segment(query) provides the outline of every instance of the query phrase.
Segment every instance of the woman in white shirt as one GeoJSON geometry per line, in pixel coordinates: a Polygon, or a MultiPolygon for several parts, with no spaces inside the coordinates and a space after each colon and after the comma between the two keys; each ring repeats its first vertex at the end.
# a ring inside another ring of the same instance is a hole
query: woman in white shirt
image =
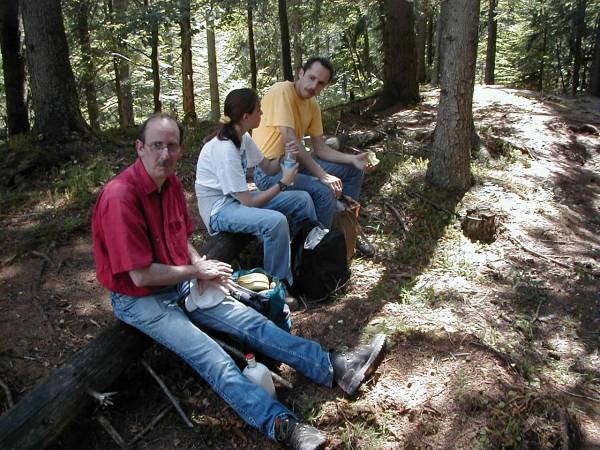
{"type": "Polygon", "coordinates": [[[259,125],[262,113],[258,95],[251,89],[244,88],[231,91],[225,99],[224,114],[221,118],[221,126],[216,135],[205,144],[200,153],[197,165],[195,187],[200,214],[210,234],[225,232],[253,234],[262,240],[264,252],[263,266],[266,271],[292,285],[290,257],[290,236],[288,217],[293,231],[304,220],[317,221],[313,201],[306,191],[286,191],[298,173],[298,165],[288,168],[280,166],[280,160],[269,160],[264,157],[248,132],[259,125]],[[263,191],[249,192],[246,178],[246,169],[257,166],[266,174],[274,174],[281,170],[283,175],[280,182],[263,191]]]}

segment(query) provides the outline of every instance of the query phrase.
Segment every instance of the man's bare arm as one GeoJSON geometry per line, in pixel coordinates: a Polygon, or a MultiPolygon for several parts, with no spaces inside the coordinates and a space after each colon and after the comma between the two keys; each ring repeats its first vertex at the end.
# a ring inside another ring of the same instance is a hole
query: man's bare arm
{"type": "Polygon", "coordinates": [[[230,264],[215,260],[209,260],[202,256],[200,256],[193,246],[188,242],[188,250],[192,264],[179,266],[153,263],[144,268],[129,271],[129,274],[134,284],[139,287],[162,286],[174,285],[184,281],[195,278],[202,280],[220,279],[229,277],[232,272],[230,264]]]}
{"type": "Polygon", "coordinates": [[[283,139],[284,145],[290,142],[297,146],[297,151],[296,155],[297,159],[311,174],[320,179],[326,175],[326,173],[312,158],[309,153],[304,150],[304,147],[298,140],[293,129],[289,127],[278,127],[283,139]]]}
{"type": "Polygon", "coordinates": [[[328,146],[325,142],[323,136],[311,136],[311,144],[317,156],[322,159],[330,162],[348,164],[355,166],[358,170],[369,171],[368,158],[368,152],[353,155],[340,152],[328,146]]]}
{"type": "Polygon", "coordinates": [[[304,150],[304,146],[298,141],[292,128],[288,127],[279,127],[284,143],[284,145],[291,142],[298,146],[297,160],[312,174],[316,177],[323,183],[329,186],[333,191],[336,197],[340,197],[343,187],[342,182],[339,178],[324,171],[322,167],[316,162],[314,160],[310,154],[304,150]]]}
{"type": "Polygon", "coordinates": [[[196,277],[198,270],[194,265],[175,266],[156,263],[152,263],[148,267],[129,271],[129,274],[134,284],[138,287],[165,286],[174,285],[179,283],[196,277]]]}

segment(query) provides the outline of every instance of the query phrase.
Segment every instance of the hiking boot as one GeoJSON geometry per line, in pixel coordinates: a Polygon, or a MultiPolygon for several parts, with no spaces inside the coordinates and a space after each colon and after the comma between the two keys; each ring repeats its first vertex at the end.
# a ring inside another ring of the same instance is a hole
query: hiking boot
{"type": "Polygon", "coordinates": [[[275,436],[277,441],[286,445],[295,450],[316,450],[325,448],[327,442],[327,438],[325,434],[316,428],[309,425],[300,423],[292,417],[276,418],[275,427],[275,436]]]}
{"type": "Polygon", "coordinates": [[[383,353],[385,342],[385,334],[377,334],[369,344],[356,347],[346,352],[339,353],[335,352],[331,353],[330,357],[333,368],[334,379],[345,393],[352,396],[356,391],[365,378],[371,374],[377,366],[383,353]]]}
{"type": "Polygon", "coordinates": [[[356,249],[360,254],[360,255],[366,258],[371,258],[375,256],[376,250],[375,246],[365,241],[359,240],[358,239],[356,245],[356,249]]]}

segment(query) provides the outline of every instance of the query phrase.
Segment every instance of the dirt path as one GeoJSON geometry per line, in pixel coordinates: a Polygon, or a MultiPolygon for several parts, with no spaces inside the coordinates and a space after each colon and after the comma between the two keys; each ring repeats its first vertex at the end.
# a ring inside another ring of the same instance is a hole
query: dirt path
{"type": "MultiPolygon", "coordinates": [[[[353,283],[346,295],[334,302],[294,314],[296,332],[319,341],[326,347],[351,345],[371,333],[384,330],[390,338],[389,353],[377,373],[353,402],[343,399],[338,391],[316,387],[284,366],[282,373],[296,385],[294,391],[279,390],[281,400],[333,435],[332,448],[497,448],[503,444],[546,449],[567,438],[585,448],[600,448],[600,312],[595,275],[598,269],[600,218],[600,134],[600,100],[545,98],[536,93],[493,87],[475,89],[475,122],[487,151],[474,162],[475,186],[456,204],[423,185],[427,141],[435,123],[436,92],[425,92],[422,105],[377,119],[371,126],[386,130],[390,138],[370,146],[382,160],[380,171],[367,179],[362,222],[380,251],[374,260],[354,260],[353,283]],[[463,215],[470,209],[489,210],[501,222],[495,242],[489,244],[473,243],[462,234],[457,220],[417,199],[407,187],[463,215]]],[[[16,258],[5,248],[0,255],[0,378],[15,402],[113,320],[106,293],[96,282],[88,232],[65,245],[52,243],[16,258]]],[[[172,411],[138,444],[138,448],[270,448],[271,444],[244,424],[183,363],[157,347],[145,356],[180,398],[198,426],[187,431],[172,411]]],[[[137,363],[117,382],[117,404],[102,411],[124,437],[129,439],[159,413],[166,403],[151,379],[137,363]]],[[[96,412],[75,422],[56,447],[102,449],[116,447],[96,421],[96,412]]],[[[8,230],[35,227],[41,201],[28,209],[0,217],[2,227],[8,230]]],[[[190,154],[184,171],[188,187],[195,156],[190,154]]],[[[0,406],[4,411],[9,403],[2,390],[0,406]]]]}

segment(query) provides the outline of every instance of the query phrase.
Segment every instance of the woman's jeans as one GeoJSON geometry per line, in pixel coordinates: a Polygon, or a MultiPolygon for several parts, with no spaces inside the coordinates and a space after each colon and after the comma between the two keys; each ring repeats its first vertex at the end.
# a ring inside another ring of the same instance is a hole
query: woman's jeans
{"type": "MultiPolygon", "coordinates": [[[[305,191],[309,193],[313,201],[316,212],[317,218],[321,224],[327,228],[331,227],[336,204],[336,200],[332,190],[328,185],[324,184],[307,171],[302,165],[293,185],[289,189],[295,191],[305,191]]],[[[350,164],[342,164],[326,161],[318,158],[314,158],[315,162],[321,166],[324,171],[341,179],[343,184],[343,188],[342,193],[358,201],[360,194],[364,173],[350,164]]],[[[282,176],[281,172],[271,176],[266,174],[257,166],[254,173],[254,181],[259,189],[265,190],[280,180],[282,176]]]]}
{"type": "MultiPolygon", "coordinates": [[[[290,232],[288,224],[288,218],[292,228],[292,234],[296,231],[299,224],[306,220],[313,222],[317,221],[314,204],[308,193],[299,191],[286,191],[278,194],[262,208],[248,207],[236,201],[228,204],[211,217],[210,222],[211,229],[218,232],[227,232],[253,234],[263,241],[263,264],[266,271],[281,280],[287,280],[289,285],[293,285],[290,250],[290,232]]],[[[255,192],[250,195],[259,194],[255,192]]]]}
{"type": "Polygon", "coordinates": [[[134,297],[111,292],[112,305],[116,317],[146,334],[184,359],[211,387],[216,393],[228,403],[245,422],[259,429],[271,438],[275,440],[275,418],[290,416],[295,417],[293,413],[267,393],[261,386],[253,383],[244,376],[230,356],[200,328],[210,329],[227,333],[238,338],[266,356],[285,363],[317,383],[331,387],[333,382],[333,371],[329,356],[317,343],[285,332],[255,310],[229,297],[217,306],[206,309],[197,309],[187,314],[180,305],[189,293],[189,282],[185,282],[144,297],[134,297]]]}

